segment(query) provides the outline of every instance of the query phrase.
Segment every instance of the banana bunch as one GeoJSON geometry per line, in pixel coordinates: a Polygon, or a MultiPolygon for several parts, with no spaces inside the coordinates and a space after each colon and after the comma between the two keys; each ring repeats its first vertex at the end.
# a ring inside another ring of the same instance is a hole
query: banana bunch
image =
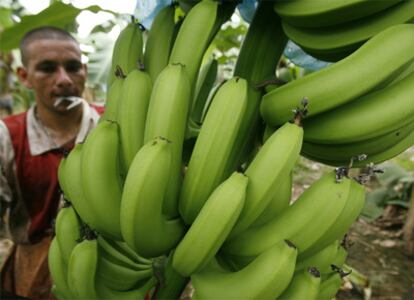
{"type": "Polygon", "coordinates": [[[185,18],[176,21],[176,5],[167,6],[159,12],[148,32],[134,24],[128,25],[119,36],[114,51],[106,111],[95,129],[62,160],[57,174],[64,196],[71,204],[60,211],[56,221],[56,235],[50,248],[49,261],[56,296],[60,299],[143,299],[151,293],[154,299],[177,299],[190,279],[195,289],[194,299],[328,299],[338,291],[344,275],[340,268],[345,264],[347,249],[341,241],[364,207],[365,194],[361,178],[351,178],[348,165],[359,166],[388,159],[414,143],[414,106],[410,97],[414,91],[414,24],[406,24],[412,17],[411,2],[399,0],[389,0],[376,3],[366,0],[334,1],[260,1],[241,48],[232,78],[218,84],[218,62],[206,51],[221,26],[232,14],[237,3],[202,0],[188,4],[185,18]],[[304,38],[310,45],[308,50],[331,56],[354,53],[327,68],[267,91],[265,85],[275,79],[277,66],[288,38],[304,38]],[[322,175],[292,204],[293,172],[300,154],[339,168],[322,175]],[[329,27],[338,37],[337,41],[320,42],[316,33],[308,37],[305,32],[324,32],[329,27]],[[364,161],[352,161],[363,154],[368,158],[364,161]]]}
{"type": "Polygon", "coordinates": [[[414,110],[410,96],[413,92],[413,80],[414,27],[411,23],[389,27],[376,35],[350,56],[324,69],[291,82],[266,94],[261,105],[262,116],[270,126],[278,126],[289,117],[289,112],[297,106],[300,99],[308,98],[308,116],[303,122],[304,132],[304,141],[301,153],[308,158],[333,166],[348,165],[352,159],[354,167],[361,167],[369,163],[379,163],[395,156],[414,144],[413,129],[414,120],[413,116],[414,110]],[[397,55],[403,60],[394,62],[395,42],[407,49],[397,55]],[[325,88],[315,88],[316,84],[324,84],[325,88]],[[379,53],[378,47],[390,50],[379,53]],[[381,68],[371,73],[381,63],[381,68]],[[359,157],[367,159],[358,161],[359,157]]]}
{"type": "Polygon", "coordinates": [[[414,18],[414,3],[411,1],[380,1],[355,0],[351,1],[332,1],[320,2],[296,1],[283,1],[276,3],[274,7],[276,12],[280,15],[283,21],[283,28],[287,36],[309,54],[319,59],[327,61],[337,61],[342,59],[351,54],[372,37],[389,27],[400,24],[411,22],[414,18]]]}
{"type": "Polygon", "coordinates": [[[392,85],[382,89],[365,95],[347,104],[304,121],[304,125],[306,129],[303,154],[311,158],[320,159],[331,165],[343,165],[353,157],[363,154],[367,155],[367,159],[361,162],[356,162],[355,166],[360,166],[369,162],[378,163],[393,157],[414,144],[413,134],[414,124],[414,107],[411,97],[414,91],[414,71],[410,75],[392,85]],[[392,149],[398,148],[397,153],[386,154],[392,149]]]}
{"type": "Polygon", "coordinates": [[[180,218],[170,219],[163,212],[164,201],[168,193],[168,185],[170,181],[173,164],[172,158],[173,154],[173,144],[164,138],[156,138],[143,146],[134,158],[125,181],[122,197],[120,212],[121,226],[122,235],[127,244],[141,256],[151,258],[157,257],[167,253],[176,246],[184,234],[185,230],[184,225],[180,218]]]}
{"type": "Polygon", "coordinates": [[[411,23],[390,27],[376,35],[361,47],[352,55],[328,67],[288,83],[266,94],[263,98],[261,109],[262,116],[269,125],[278,126],[289,120],[291,116],[291,111],[297,107],[302,99],[306,97],[308,101],[308,117],[313,116],[351,102],[368,93],[380,89],[386,85],[413,62],[414,56],[414,27],[411,23]],[[325,88],[317,88],[321,84],[325,88]],[[395,47],[396,43],[400,47],[395,47]]]}
{"type": "Polygon", "coordinates": [[[282,19],[290,24],[300,27],[309,28],[331,26],[359,19],[372,15],[395,5],[403,0],[391,0],[376,2],[365,0],[333,1],[326,2],[324,1],[320,1],[316,2],[303,0],[296,0],[294,1],[280,1],[274,4],[274,8],[278,15],[282,16],[282,19]]]}
{"type": "MultiPolygon", "coordinates": [[[[48,261],[53,283],[53,292],[58,299],[129,299],[144,298],[148,291],[154,287],[156,283],[152,268],[152,262],[136,255],[130,248],[127,254],[118,248],[127,249],[127,246],[116,242],[109,242],[101,236],[96,237],[93,232],[87,230],[83,236],[70,245],[62,245],[61,241],[67,239],[62,234],[69,233],[67,224],[65,231],[56,227],[56,235],[52,240],[48,257],[48,261]],[[114,247],[111,243],[115,243],[114,247]]],[[[63,208],[59,213],[60,219],[71,217],[63,208]]],[[[80,235],[80,223],[70,229],[80,235]]]]}
{"type": "Polygon", "coordinates": [[[339,180],[336,172],[332,171],[323,176],[309,187],[295,202],[276,218],[258,227],[251,227],[227,240],[223,246],[222,251],[227,254],[243,261],[248,261],[267,249],[277,242],[286,239],[292,241],[297,247],[299,257],[306,257],[317,252],[336,240],[341,239],[359,214],[361,206],[354,208],[355,203],[364,203],[363,187],[359,183],[352,179],[344,177],[339,180]]]}

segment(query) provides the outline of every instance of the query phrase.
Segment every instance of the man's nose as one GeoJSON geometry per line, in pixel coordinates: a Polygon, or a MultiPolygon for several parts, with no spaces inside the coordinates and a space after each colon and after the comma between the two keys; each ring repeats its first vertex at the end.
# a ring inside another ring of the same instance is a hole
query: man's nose
{"type": "Polygon", "coordinates": [[[56,82],[58,86],[65,86],[70,85],[72,84],[72,80],[65,68],[62,66],[58,66],[56,73],[56,82]]]}

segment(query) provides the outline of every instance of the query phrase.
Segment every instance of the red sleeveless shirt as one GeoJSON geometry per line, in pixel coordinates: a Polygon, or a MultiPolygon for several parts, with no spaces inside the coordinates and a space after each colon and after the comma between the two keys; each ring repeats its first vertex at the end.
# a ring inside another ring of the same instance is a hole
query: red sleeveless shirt
{"type": "MultiPolygon", "coordinates": [[[[27,112],[7,117],[3,120],[9,132],[14,152],[17,182],[21,193],[22,203],[13,202],[11,205],[23,205],[25,209],[11,209],[10,221],[10,227],[18,227],[18,224],[12,223],[24,221],[24,216],[14,215],[12,213],[19,214],[25,211],[29,220],[25,220],[28,224],[27,235],[29,242],[35,242],[43,237],[45,233],[49,232],[52,226],[52,222],[56,216],[60,200],[60,190],[57,175],[57,170],[65,151],[68,152],[75,146],[73,142],[65,145],[60,148],[47,151],[38,155],[32,156],[30,150],[27,129],[27,112]]],[[[101,114],[104,108],[93,106],[96,111],[101,114]]]]}

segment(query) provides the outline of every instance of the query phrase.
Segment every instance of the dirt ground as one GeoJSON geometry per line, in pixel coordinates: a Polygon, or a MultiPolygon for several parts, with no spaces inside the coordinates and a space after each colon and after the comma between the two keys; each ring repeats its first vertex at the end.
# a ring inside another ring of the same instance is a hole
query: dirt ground
{"type": "Polygon", "coordinates": [[[401,228],[383,228],[382,222],[368,223],[361,218],[351,229],[349,235],[352,245],[349,250],[349,255],[346,263],[355,271],[361,275],[363,279],[359,283],[359,285],[352,282],[352,274],[350,279],[346,281],[341,292],[337,295],[337,299],[345,300],[349,299],[380,300],[410,300],[414,299],[414,259],[407,256],[404,250],[404,242],[402,239],[401,228]]]}

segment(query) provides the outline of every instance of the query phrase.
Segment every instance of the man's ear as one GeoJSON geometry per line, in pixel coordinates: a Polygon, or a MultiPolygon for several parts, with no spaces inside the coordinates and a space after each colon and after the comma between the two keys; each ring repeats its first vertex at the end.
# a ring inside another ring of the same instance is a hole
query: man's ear
{"type": "Polygon", "coordinates": [[[28,77],[28,73],[26,69],[27,68],[22,67],[18,67],[17,70],[17,74],[20,82],[25,86],[30,89],[32,88],[32,84],[29,82],[28,77]]]}

